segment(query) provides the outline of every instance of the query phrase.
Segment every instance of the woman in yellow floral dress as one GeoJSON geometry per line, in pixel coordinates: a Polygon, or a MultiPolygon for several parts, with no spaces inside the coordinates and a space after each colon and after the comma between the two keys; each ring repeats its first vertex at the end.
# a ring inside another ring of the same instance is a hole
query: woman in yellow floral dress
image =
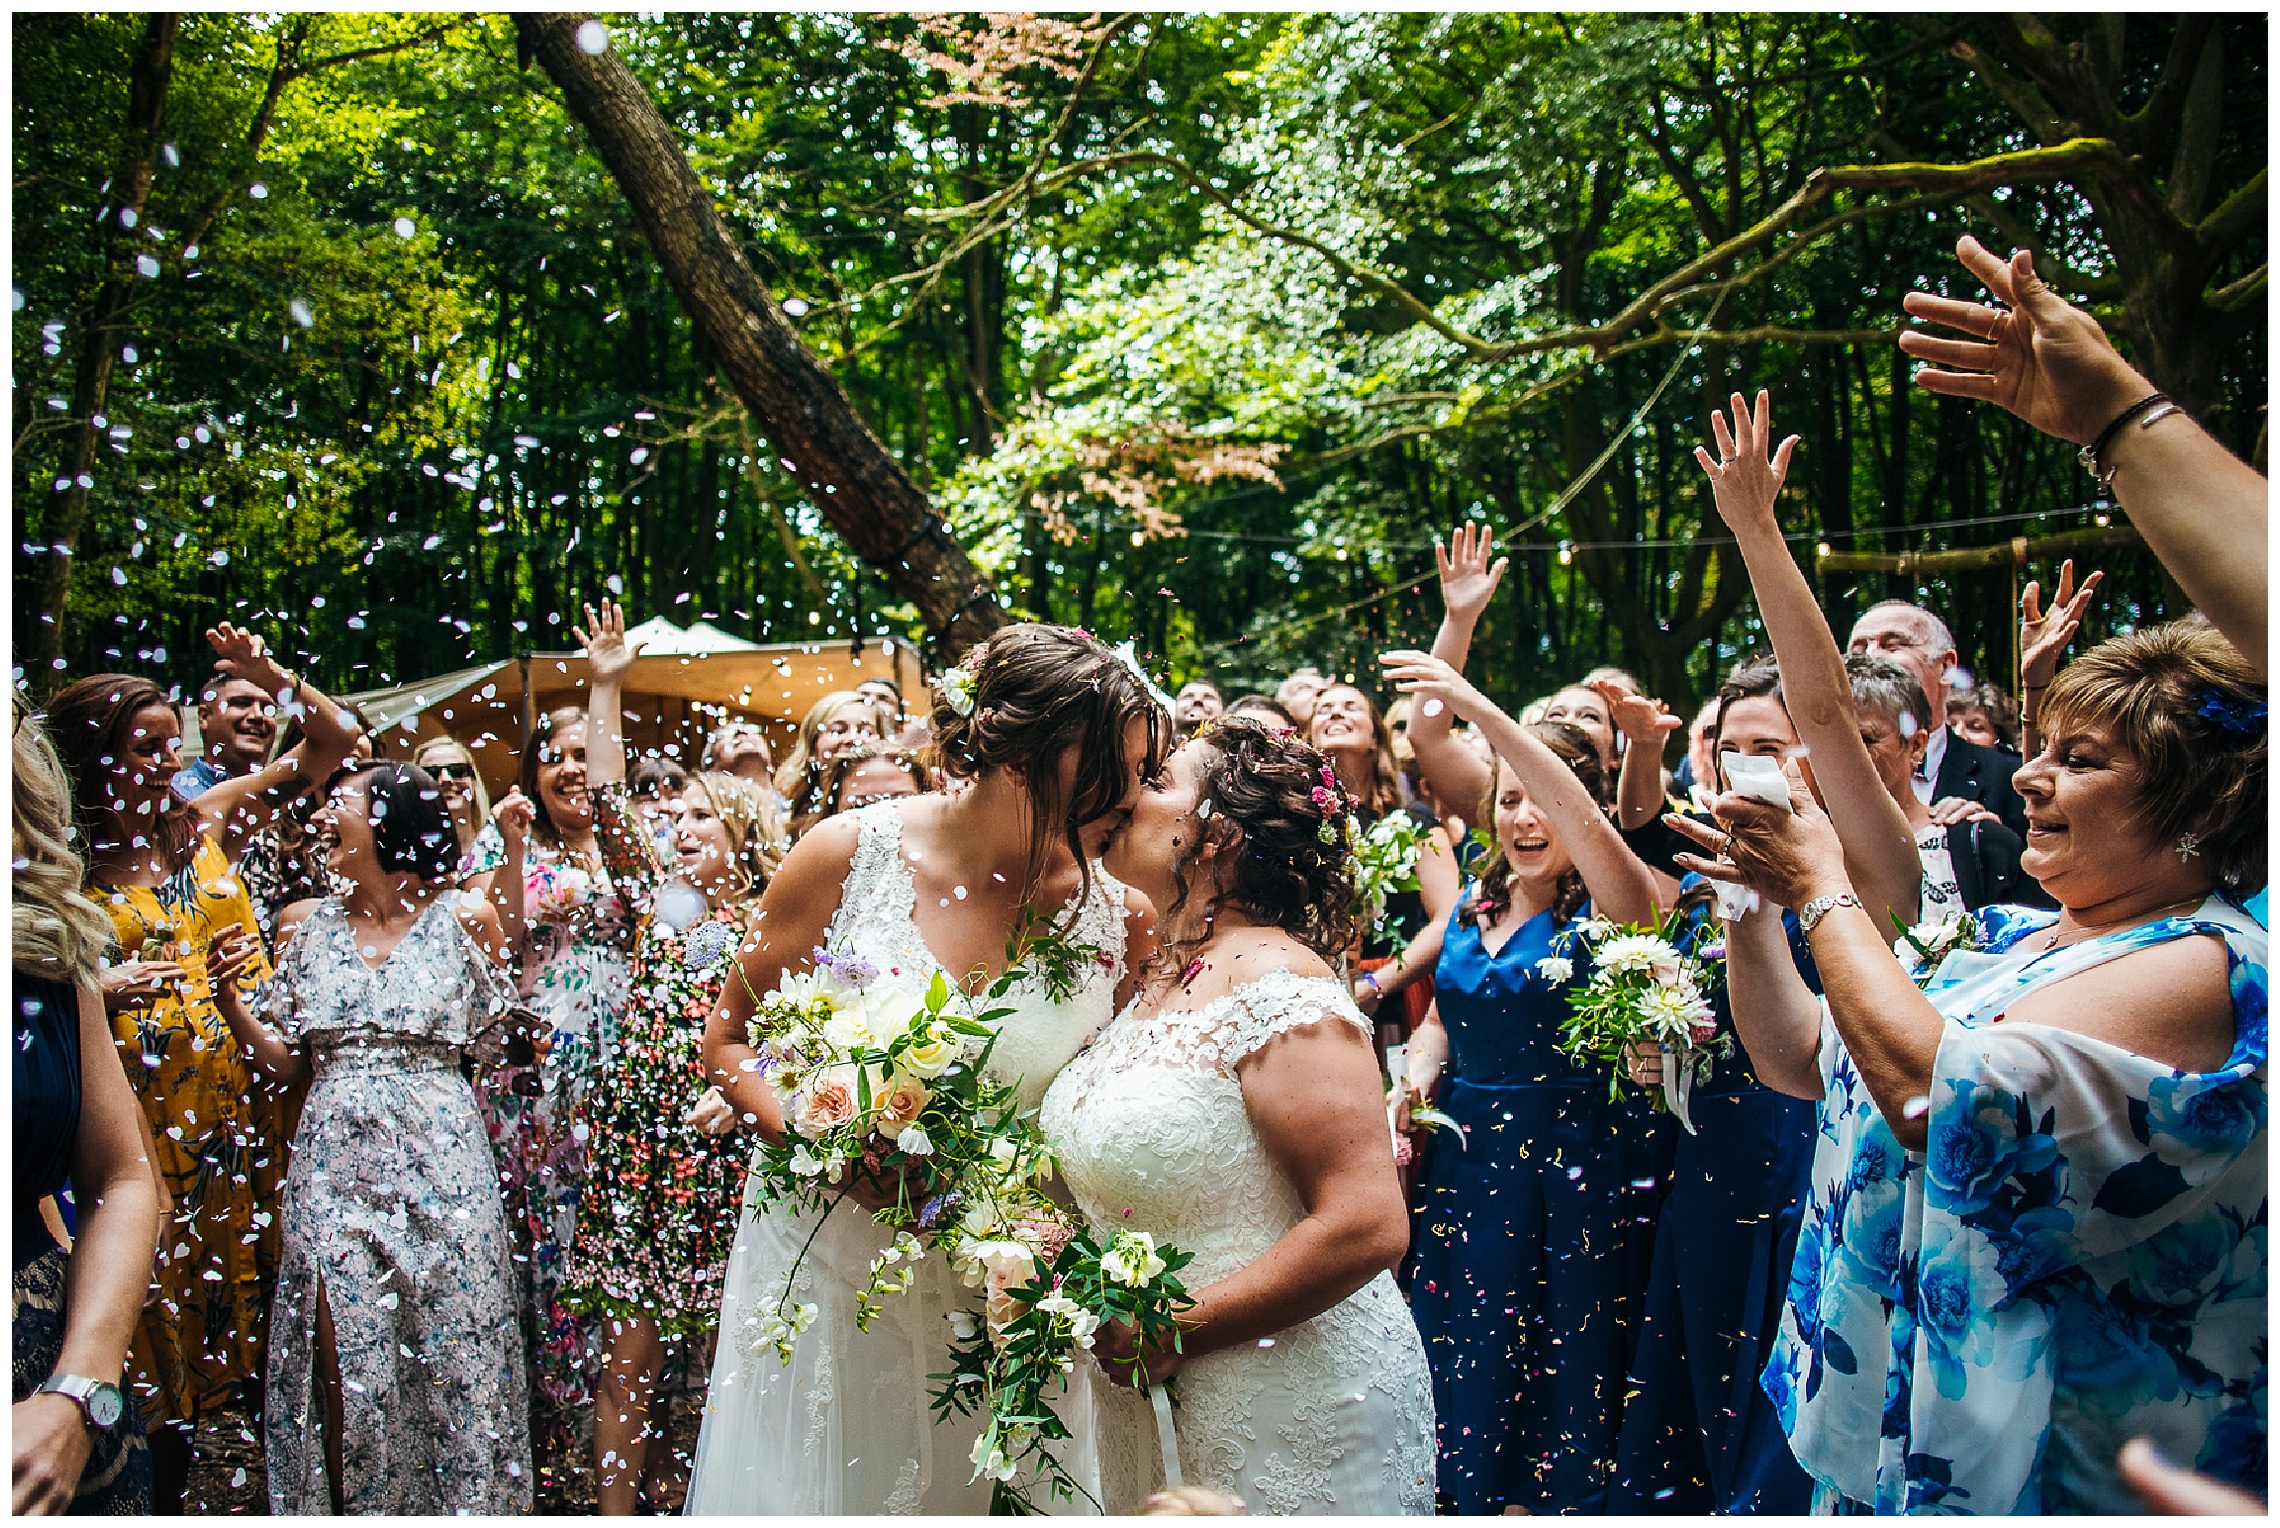
{"type": "Polygon", "coordinates": [[[170,790],[180,766],[180,719],[156,684],[130,675],[92,675],[58,693],[45,722],[72,778],[76,820],[89,854],[89,895],[112,915],[120,949],[102,977],[105,1006],[129,1077],[149,1123],[157,1166],[172,1204],[162,1219],[154,1299],[138,1327],[128,1370],[151,1435],[157,1513],[178,1513],[187,1481],[191,1430],[200,1414],[230,1400],[244,1381],[260,1376],[268,1289],[277,1255],[273,1205],[289,1134],[280,1099],[259,1089],[213,998],[212,968],[239,969],[249,980],[269,973],[250,899],[233,871],[234,858],[293,782],[324,779],[348,754],[354,731],[331,703],[286,675],[251,634],[226,625],[208,633],[223,670],[277,695],[297,696],[310,714],[305,742],[255,775],[225,781],[185,803],[170,790]]]}

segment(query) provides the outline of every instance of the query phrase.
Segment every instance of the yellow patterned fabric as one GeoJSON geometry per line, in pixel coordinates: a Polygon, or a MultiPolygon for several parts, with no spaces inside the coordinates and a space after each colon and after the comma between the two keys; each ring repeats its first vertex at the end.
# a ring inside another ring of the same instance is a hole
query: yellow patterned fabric
{"type": "MultiPolygon", "coordinates": [[[[238,1384],[261,1373],[266,1310],[277,1258],[276,1198],[289,1134],[282,1100],[262,1087],[217,1007],[206,974],[208,949],[235,924],[259,933],[248,894],[211,838],[202,840],[191,865],[161,887],[90,887],[90,893],[113,917],[122,959],[174,960],[189,974],[176,993],[109,1015],[121,1059],[151,1129],[156,1159],[174,1205],[162,1220],[157,1278],[161,1296],[137,1325],[129,1378],[148,1422],[188,1420],[226,1400],[238,1384]]],[[[240,984],[247,990],[272,974],[267,957],[258,956],[240,984]]]]}

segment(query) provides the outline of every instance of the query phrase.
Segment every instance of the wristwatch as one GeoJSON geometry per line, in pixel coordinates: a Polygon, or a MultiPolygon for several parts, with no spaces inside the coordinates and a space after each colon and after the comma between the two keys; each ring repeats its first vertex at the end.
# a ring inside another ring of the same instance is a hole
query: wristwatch
{"type": "Polygon", "coordinates": [[[54,1374],[36,1388],[34,1394],[57,1393],[71,1399],[80,1409],[89,1426],[107,1431],[119,1423],[124,1413],[123,1394],[117,1385],[79,1375],[54,1374]]]}
{"type": "Polygon", "coordinates": [[[1841,906],[1863,907],[1856,895],[1849,892],[1815,898],[1798,910],[1798,923],[1800,931],[1808,936],[1827,913],[1841,906]]]}

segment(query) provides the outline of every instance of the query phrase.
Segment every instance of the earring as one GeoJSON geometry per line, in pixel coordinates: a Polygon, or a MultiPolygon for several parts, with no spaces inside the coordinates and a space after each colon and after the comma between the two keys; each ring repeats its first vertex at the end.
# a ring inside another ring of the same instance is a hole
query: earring
{"type": "Polygon", "coordinates": [[[2177,851],[2182,861],[2189,861],[2200,854],[2200,840],[2196,834],[2188,832],[2181,835],[2178,841],[2177,851]]]}

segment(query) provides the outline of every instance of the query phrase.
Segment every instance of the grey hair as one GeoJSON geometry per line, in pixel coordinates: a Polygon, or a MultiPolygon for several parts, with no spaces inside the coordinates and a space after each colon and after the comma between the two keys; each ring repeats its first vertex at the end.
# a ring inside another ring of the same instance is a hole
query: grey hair
{"type": "Polygon", "coordinates": [[[1927,608],[1905,600],[1889,599],[1871,605],[1864,615],[1882,610],[1895,609],[1911,612],[1916,618],[1919,635],[1931,652],[1956,652],[1957,646],[1951,630],[1943,620],[1927,608]]]}
{"type": "Polygon", "coordinates": [[[1897,661],[1880,655],[1850,654],[1844,662],[1856,707],[1870,709],[1896,720],[1903,716],[1913,719],[1918,734],[1927,734],[1934,724],[1930,704],[1917,678],[1897,661]]]}

